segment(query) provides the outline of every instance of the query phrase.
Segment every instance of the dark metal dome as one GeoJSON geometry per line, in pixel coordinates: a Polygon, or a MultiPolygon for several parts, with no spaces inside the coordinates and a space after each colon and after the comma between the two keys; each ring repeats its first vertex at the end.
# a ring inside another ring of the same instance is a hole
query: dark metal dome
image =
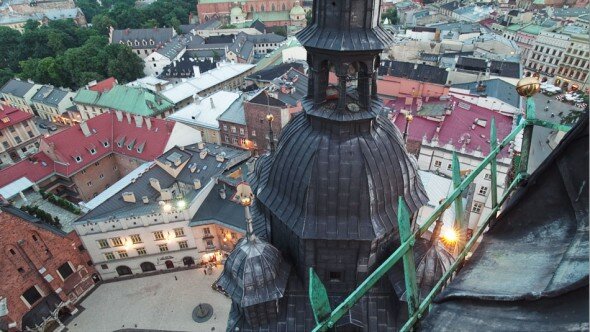
{"type": "Polygon", "coordinates": [[[302,112],[294,117],[284,129],[276,152],[269,158],[261,159],[254,176],[258,175],[256,192],[259,202],[301,238],[371,240],[397,229],[397,198],[402,195],[410,210],[414,212],[428,200],[417,173],[414,159],[407,154],[399,132],[390,121],[378,115],[372,120],[348,122],[331,121],[302,112]]]}
{"type": "Polygon", "coordinates": [[[233,302],[239,304],[242,308],[277,299],[282,297],[285,289],[290,269],[289,265],[284,262],[279,251],[269,243],[252,236],[251,238],[245,237],[240,240],[228,258],[225,263],[223,272],[215,284],[220,287],[231,297],[233,302]]]}

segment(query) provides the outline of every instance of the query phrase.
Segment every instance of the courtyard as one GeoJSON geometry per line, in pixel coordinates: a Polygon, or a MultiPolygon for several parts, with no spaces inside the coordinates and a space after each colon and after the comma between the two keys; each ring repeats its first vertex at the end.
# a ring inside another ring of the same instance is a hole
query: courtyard
{"type": "Polygon", "coordinates": [[[183,331],[225,331],[231,303],[230,299],[212,289],[211,286],[221,273],[223,267],[217,266],[211,275],[205,275],[202,269],[194,269],[102,284],[91,294],[79,304],[81,312],[67,324],[67,331],[84,332],[91,331],[102,332],[124,330],[183,331]],[[192,311],[200,303],[208,303],[212,306],[214,311],[212,316],[208,321],[201,323],[194,322],[192,318],[192,311]]]}

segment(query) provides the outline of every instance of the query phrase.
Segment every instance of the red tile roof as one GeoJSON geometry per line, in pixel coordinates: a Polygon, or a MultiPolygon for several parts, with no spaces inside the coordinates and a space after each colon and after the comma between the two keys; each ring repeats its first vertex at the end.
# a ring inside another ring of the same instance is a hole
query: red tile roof
{"type": "Polygon", "coordinates": [[[0,129],[3,129],[24,121],[29,119],[33,116],[31,114],[21,110],[17,108],[6,105],[0,105],[0,129]]]}
{"type": "Polygon", "coordinates": [[[94,91],[102,93],[106,92],[110,90],[117,84],[117,80],[113,77],[110,77],[91,86],[87,89],[94,91]]]}
{"type": "Polygon", "coordinates": [[[27,178],[33,182],[37,182],[51,175],[54,171],[54,163],[44,152],[39,152],[39,153],[32,155],[21,161],[15,164],[0,170],[0,187],[3,187],[23,177],[27,178]]]}
{"type": "MultiPolygon", "coordinates": [[[[394,116],[393,121],[400,131],[403,132],[406,124],[405,116],[399,116],[399,110],[404,109],[411,110],[414,117],[408,128],[408,139],[421,142],[424,136],[430,143],[436,133],[436,129],[440,124],[440,129],[438,133],[438,145],[442,147],[451,141],[456,151],[460,151],[464,142],[469,141],[465,146],[466,152],[471,153],[479,148],[485,157],[490,151],[489,145],[490,125],[492,117],[495,119],[498,139],[502,140],[511,132],[513,121],[512,117],[504,115],[489,109],[465,102],[451,96],[449,101],[452,111],[450,115],[445,115],[441,123],[435,119],[417,115],[416,104],[414,101],[411,106],[405,106],[404,99],[399,99],[395,101],[390,101],[386,105],[394,110],[394,116]],[[485,127],[478,125],[472,126],[477,119],[486,121],[485,127]]],[[[501,156],[508,157],[508,147],[502,151],[501,156]]],[[[437,99],[436,102],[441,103],[437,99]]]]}
{"type": "Polygon", "coordinates": [[[138,117],[141,121],[141,127],[137,126],[135,116],[122,114],[120,122],[115,112],[108,112],[95,117],[85,122],[88,127],[88,137],[84,134],[81,128],[81,124],[74,126],[50,136],[42,139],[40,149],[52,157],[56,162],[56,171],[64,176],[68,176],[84,168],[105,156],[114,152],[146,161],[153,160],[163,153],[175,125],[174,121],[151,118],[138,117]],[[151,128],[147,129],[146,120],[151,121],[151,128]]]}

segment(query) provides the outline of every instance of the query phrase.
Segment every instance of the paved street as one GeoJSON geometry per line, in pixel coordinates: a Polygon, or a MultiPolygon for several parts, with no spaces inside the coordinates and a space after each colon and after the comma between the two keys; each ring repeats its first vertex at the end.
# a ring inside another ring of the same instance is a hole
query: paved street
{"type": "Polygon", "coordinates": [[[201,269],[183,271],[103,284],[80,304],[85,309],[67,325],[68,331],[77,332],[109,332],[125,329],[135,329],[173,331],[225,331],[231,303],[230,299],[212,289],[211,286],[221,272],[221,267],[216,267],[212,275],[204,275],[201,269]],[[197,323],[192,320],[192,312],[195,306],[202,302],[213,305],[214,312],[209,321],[202,323],[197,323]]]}
{"type": "MultiPolygon", "coordinates": [[[[534,96],[536,107],[536,113],[538,118],[544,120],[548,120],[556,123],[560,122],[561,118],[558,114],[563,111],[563,116],[567,115],[571,109],[575,109],[575,106],[567,103],[557,101],[554,96],[550,97],[540,93],[534,96]],[[550,105],[548,111],[544,111],[546,105],[550,105]],[[555,114],[555,118],[551,118],[551,113],[555,114]],[[547,101],[551,102],[548,104],[547,101]]],[[[528,168],[529,175],[537,168],[550,153],[552,150],[546,142],[549,135],[550,135],[551,129],[535,126],[533,132],[533,137],[531,147],[531,151],[528,168]]]]}

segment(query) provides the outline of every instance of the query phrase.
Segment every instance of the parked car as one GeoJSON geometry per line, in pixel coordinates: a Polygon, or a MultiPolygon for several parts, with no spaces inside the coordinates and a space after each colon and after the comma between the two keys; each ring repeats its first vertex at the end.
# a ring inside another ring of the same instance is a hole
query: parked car
{"type": "Polygon", "coordinates": [[[44,123],[39,123],[39,128],[44,129],[48,129],[48,125],[44,123]]]}
{"type": "Polygon", "coordinates": [[[57,126],[53,124],[50,124],[47,126],[49,131],[55,131],[57,130],[57,126]]]}

